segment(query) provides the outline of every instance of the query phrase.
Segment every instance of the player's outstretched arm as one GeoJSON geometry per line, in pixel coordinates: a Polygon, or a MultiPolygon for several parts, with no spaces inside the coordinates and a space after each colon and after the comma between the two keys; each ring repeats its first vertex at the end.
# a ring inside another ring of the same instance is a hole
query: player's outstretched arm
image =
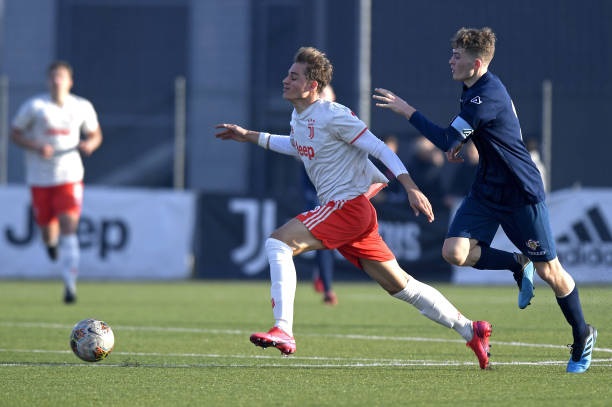
{"type": "Polygon", "coordinates": [[[428,222],[432,222],[434,219],[434,213],[430,202],[427,197],[423,194],[407,172],[399,175],[397,179],[402,185],[407,192],[409,203],[415,214],[417,216],[421,213],[427,218],[428,222]]]}
{"type": "Polygon", "coordinates": [[[223,130],[215,134],[216,138],[224,140],[234,140],[240,142],[250,142],[256,144],[258,143],[259,135],[261,133],[245,129],[235,124],[221,123],[223,124],[217,124],[215,128],[223,130]]]}
{"type": "MultiPolygon", "coordinates": [[[[445,152],[454,147],[456,141],[466,138],[460,134],[456,130],[451,127],[445,129],[428,120],[424,115],[391,91],[381,88],[376,88],[375,93],[372,98],[377,101],[376,106],[390,110],[407,118],[414,127],[440,149],[445,152]]],[[[449,161],[455,162],[455,159],[451,160],[449,155],[449,161]]]]}
{"type": "Polygon", "coordinates": [[[412,114],[417,110],[401,98],[390,91],[386,89],[382,88],[376,88],[375,91],[376,93],[372,96],[377,102],[375,106],[388,109],[398,114],[403,116],[407,119],[411,119],[412,114]]]}
{"type": "Polygon", "coordinates": [[[215,137],[225,140],[235,140],[241,142],[250,142],[258,145],[266,150],[270,150],[287,155],[297,156],[298,153],[291,143],[289,136],[277,135],[272,135],[268,133],[258,132],[246,129],[234,124],[219,124],[214,127],[224,130],[217,133],[215,137]]]}

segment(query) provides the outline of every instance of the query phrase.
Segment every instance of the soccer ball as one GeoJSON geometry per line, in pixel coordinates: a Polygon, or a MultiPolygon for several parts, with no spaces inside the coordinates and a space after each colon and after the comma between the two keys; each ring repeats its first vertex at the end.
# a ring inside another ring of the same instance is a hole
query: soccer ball
{"type": "Polygon", "coordinates": [[[114,334],[110,326],[103,321],[89,318],[79,321],[73,328],[70,337],[70,346],[75,355],[81,359],[88,362],[97,362],[107,357],[113,349],[114,345],[114,334]]]}

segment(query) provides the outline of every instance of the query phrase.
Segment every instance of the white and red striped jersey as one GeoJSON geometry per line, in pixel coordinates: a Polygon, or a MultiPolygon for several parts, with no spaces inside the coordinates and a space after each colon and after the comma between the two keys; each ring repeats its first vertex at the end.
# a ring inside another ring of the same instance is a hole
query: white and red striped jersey
{"type": "Polygon", "coordinates": [[[84,174],[83,164],[77,147],[80,140],[81,131],[89,133],[96,130],[99,126],[97,115],[91,103],[86,99],[70,94],[61,106],[55,103],[49,94],[34,96],[21,106],[12,123],[13,127],[18,129],[32,139],[52,146],[55,151],[55,155],[49,159],[44,158],[34,151],[26,150],[26,181],[29,185],[38,186],[49,186],[81,181],[84,174]]]}
{"type": "Polygon", "coordinates": [[[304,165],[305,169],[317,192],[319,201],[323,205],[330,201],[345,200],[351,199],[367,192],[373,184],[387,183],[388,179],[384,176],[368,158],[368,152],[354,146],[353,143],[368,130],[366,125],[352,113],[350,109],[338,103],[318,100],[301,113],[293,111],[290,124],[291,128],[290,141],[304,165]]]}

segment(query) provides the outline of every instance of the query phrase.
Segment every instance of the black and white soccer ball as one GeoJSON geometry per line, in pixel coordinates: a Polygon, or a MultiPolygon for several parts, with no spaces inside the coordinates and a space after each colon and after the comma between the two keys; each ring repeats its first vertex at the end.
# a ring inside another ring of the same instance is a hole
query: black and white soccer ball
{"type": "Polygon", "coordinates": [[[88,362],[97,362],[107,357],[112,351],[114,347],[114,334],[110,326],[103,321],[91,318],[79,321],[73,328],[70,337],[70,346],[75,355],[81,359],[88,362]]]}

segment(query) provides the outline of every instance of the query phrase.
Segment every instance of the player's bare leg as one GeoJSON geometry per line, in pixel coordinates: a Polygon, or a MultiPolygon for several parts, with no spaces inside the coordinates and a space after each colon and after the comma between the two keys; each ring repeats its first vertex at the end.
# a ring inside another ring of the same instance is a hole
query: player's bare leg
{"type": "Polygon", "coordinates": [[[493,248],[485,244],[481,244],[475,239],[471,239],[460,237],[450,237],[444,240],[442,252],[443,258],[450,264],[458,266],[470,266],[480,270],[509,270],[513,273],[513,277],[516,282],[519,289],[518,298],[518,308],[523,309],[530,305],[531,300],[534,296],[534,286],[533,281],[534,265],[528,257],[520,253],[508,252],[493,248]]]}
{"type": "Polygon", "coordinates": [[[569,294],[574,289],[575,283],[572,277],[561,265],[557,258],[556,258],[548,262],[535,262],[536,273],[551,287],[557,297],[563,297],[569,294]]]}

